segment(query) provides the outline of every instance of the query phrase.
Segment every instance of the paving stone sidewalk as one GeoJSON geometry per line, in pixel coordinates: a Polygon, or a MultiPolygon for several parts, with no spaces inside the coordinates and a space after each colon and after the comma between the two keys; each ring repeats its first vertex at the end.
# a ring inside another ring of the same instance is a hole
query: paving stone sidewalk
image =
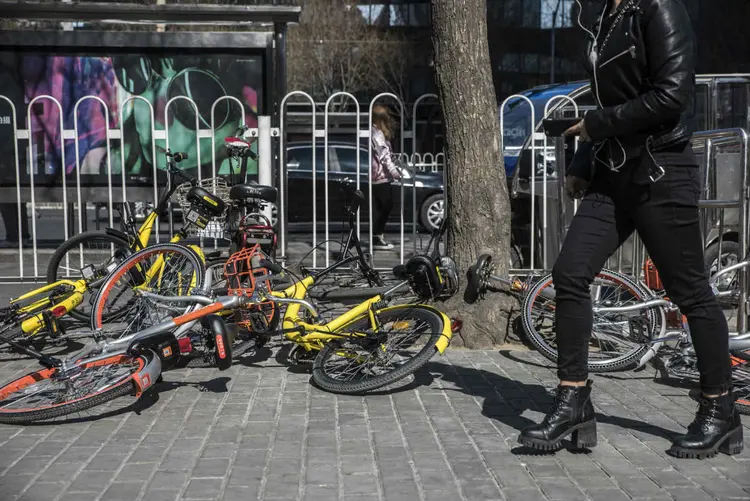
{"type": "MultiPolygon", "coordinates": [[[[531,455],[516,446],[517,429],[538,418],[552,398],[546,390],[554,381],[554,372],[535,351],[468,351],[453,349],[444,357],[435,357],[414,379],[395,391],[364,397],[334,396],[311,387],[308,374],[285,363],[284,351],[264,349],[223,372],[212,369],[179,369],[167,372],[156,394],[131,407],[132,399],[116,402],[93,415],[80,415],[57,424],[23,427],[0,425],[0,499],[29,501],[310,500],[394,501],[523,500],[698,500],[750,499],[750,450],[737,457],[720,456],[706,461],[678,460],[665,455],[669,436],[687,425],[696,406],[685,386],[654,382],[651,371],[594,377],[600,444],[587,454],[563,451],[553,455],[531,455]]],[[[33,367],[28,360],[15,359],[0,361],[0,378],[4,381],[33,367]]]]}

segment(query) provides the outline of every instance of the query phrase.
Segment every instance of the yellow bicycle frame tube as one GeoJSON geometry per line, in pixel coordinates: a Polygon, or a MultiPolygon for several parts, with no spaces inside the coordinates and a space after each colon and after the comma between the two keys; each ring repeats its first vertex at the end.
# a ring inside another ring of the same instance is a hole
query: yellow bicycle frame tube
{"type": "MultiPolygon", "coordinates": [[[[303,333],[295,332],[287,332],[285,337],[308,350],[319,350],[325,342],[343,337],[343,334],[336,334],[340,329],[344,328],[371,311],[371,305],[382,300],[382,296],[378,295],[367,300],[337,317],[328,323],[317,325],[304,322],[299,315],[302,305],[298,304],[291,304],[287,307],[282,324],[283,329],[303,328],[303,333]]],[[[438,309],[422,304],[414,306],[431,310],[440,315],[443,320],[443,331],[440,338],[436,344],[436,348],[442,355],[449,345],[453,335],[450,318],[438,309]]],[[[305,297],[308,289],[314,282],[313,277],[307,277],[300,282],[294,284],[281,292],[271,292],[272,296],[300,299],[305,297]]],[[[404,308],[403,304],[378,310],[380,312],[404,308]]]]}
{"type": "Polygon", "coordinates": [[[148,244],[152,231],[157,219],[157,215],[155,211],[152,211],[146,218],[139,228],[138,231],[138,237],[137,235],[138,242],[141,248],[145,248],[148,244]]]}
{"type": "MultiPolygon", "coordinates": [[[[12,301],[11,304],[17,303],[38,295],[42,294],[62,285],[67,285],[73,287],[71,294],[59,303],[51,306],[44,310],[51,311],[62,306],[65,310],[65,314],[76,308],[83,300],[84,294],[88,289],[85,280],[79,280],[74,282],[69,280],[62,280],[42,287],[26,294],[12,301]]],[[[35,335],[45,326],[43,311],[25,320],[20,324],[23,332],[30,335],[35,335]]],[[[19,313],[31,313],[51,303],[50,298],[46,297],[19,309],[19,313]]]]}

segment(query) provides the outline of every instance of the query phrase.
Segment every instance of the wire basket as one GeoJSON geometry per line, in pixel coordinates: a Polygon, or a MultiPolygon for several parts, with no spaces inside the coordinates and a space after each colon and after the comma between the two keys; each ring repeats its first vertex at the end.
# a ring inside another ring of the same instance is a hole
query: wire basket
{"type": "Polygon", "coordinates": [[[249,331],[263,333],[272,328],[278,316],[276,305],[271,301],[262,301],[260,291],[271,291],[271,284],[267,277],[270,271],[261,266],[261,262],[267,258],[260,245],[256,244],[242,249],[230,256],[224,266],[224,276],[227,282],[227,295],[237,295],[250,297],[255,300],[236,312],[238,316],[236,320],[237,325],[249,331]]]}
{"type": "MultiPolygon", "coordinates": [[[[214,239],[221,239],[226,237],[227,231],[227,209],[225,209],[222,215],[211,218],[203,229],[196,225],[190,225],[185,232],[190,236],[214,239]]],[[[224,201],[226,208],[230,206],[229,189],[227,182],[223,178],[217,177],[206,178],[196,182],[195,186],[201,187],[224,201]]],[[[189,191],[193,186],[190,182],[179,184],[175,192],[177,201],[181,208],[183,216],[187,214],[191,207],[191,203],[187,200],[187,195],[189,191]]]]}

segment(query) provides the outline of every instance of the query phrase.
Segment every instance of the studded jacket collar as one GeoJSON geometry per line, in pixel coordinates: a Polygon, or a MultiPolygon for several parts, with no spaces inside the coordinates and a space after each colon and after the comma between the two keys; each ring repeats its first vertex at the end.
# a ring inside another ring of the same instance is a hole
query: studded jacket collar
{"type": "Polygon", "coordinates": [[[590,31],[598,35],[596,44],[591,38],[586,48],[585,67],[591,78],[591,86],[598,109],[588,112],[584,118],[588,134],[596,144],[597,158],[605,158],[612,169],[640,155],[648,144],[652,151],[690,139],[691,133],[684,115],[694,97],[695,81],[695,54],[694,35],[689,17],[681,0],[624,0],[613,14],[610,0],[590,31]],[[600,29],[601,24],[608,26],[619,20],[610,30],[600,29]]]}

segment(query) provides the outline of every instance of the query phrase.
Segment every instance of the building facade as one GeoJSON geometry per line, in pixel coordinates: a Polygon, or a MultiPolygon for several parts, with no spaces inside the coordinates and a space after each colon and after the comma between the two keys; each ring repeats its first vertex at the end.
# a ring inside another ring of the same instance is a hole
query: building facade
{"type": "MultiPolygon", "coordinates": [[[[488,35],[496,95],[499,102],[509,95],[542,84],[570,81],[585,78],[580,60],[584,39],[576,23],[578,12],[575,0],[487,0],[488,35]]],[[[690,14],[697,40],[698,52],[697,73],[750,73],[750,37],[745,28],[746,22],[750,17],[750,2],[745,0],[683,0],[690,14]]],[[[430,61],[430,13],[429,0],[360,0],[359,8],[367,23],[385,29],[403,30],[425,52],[424,57],[418,57],[410,74],[411,94],[415,96],[427,92],[434,92],[434,75],[430,61]]],[[[582,0],[584,10],[581,17],[584,23],[591,23],[595,12],[601,9],[603,0],[582,0]]]]}

